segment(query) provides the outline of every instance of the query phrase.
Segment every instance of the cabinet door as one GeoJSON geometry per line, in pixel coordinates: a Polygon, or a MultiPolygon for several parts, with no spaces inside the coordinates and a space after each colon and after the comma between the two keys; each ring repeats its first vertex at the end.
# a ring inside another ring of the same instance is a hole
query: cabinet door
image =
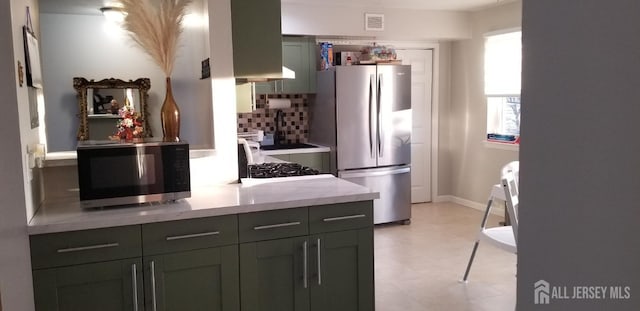
{"type": "Polygon", "coordinates": [[[33,271],[35,302],[36,310],[75,311],[83,310],[102,311],[143,310],[142,263],[141,259],[137,258],[57,268],[36,270],[33,271]]]}
{"type": "Polygon", "coordinates": [[[278,84],[276,83],[280,81],[270,81],[268,82],[259,82],[255,83],[255,93],[258,94],[275,94],[279,93],[280,89],[278,84]]]}
{"type": "Polygon", "coordinates": [[[309,84],[309,93],[316,93],[316,74],[318,63],[319,56],[317,55],[319,49],[316,45],[314,38],[308,38],[307,45],[308,43],[308,67],[307,72],[308,70],[309,84]]]}
{"type": "Polygon", "coordinates": [[[322,153],[300,153],[298,154],[290,154],[290,162],[297,163],[301,165],[310,167],[320,171],[322,173],[324,173],[322,155],[322,153]]]}
{"type": "Polygon", "coordinates": [[[304,252],[309,250],[306,236],[274,240],[240,244],[240,270],[242,311],[309,311],[309,293],[308,288],[309,284],[308,271],[308,257],[304,252]]]}
{"type": "Polygon", "coordinates": [[[275,155],[269,155],[269,156],[285,161],[289,162],[290,160],[290,155],[288,154],[279,154],[275,155]]]}
{"type": "Polygon", "coordinates": [[[308,46],[306,42],[298,41],[288,41],[283,43],[283,62],[284,66],[294,71],[295,73],[295,79],[285,79],[281,81],[281,93],[288,94],[292,94],[309,93],[309,59],[308,46]]]}
{"type": "Polygon", "coordinates": [[[147,311],[168,311],[172,310],[181,311],[239,311],[238,256],[238,249],[237,245],[181,252],[156,256],[145,257],[145,305],[147,311]]]}
{"type": "Polygon", "coordinates": [[[311,236],[310,260],[312,273],[311,286],[311,311],[370,311],[374,310],[373,228],[364,228],[366,229],[343,231],[311,236]]]}

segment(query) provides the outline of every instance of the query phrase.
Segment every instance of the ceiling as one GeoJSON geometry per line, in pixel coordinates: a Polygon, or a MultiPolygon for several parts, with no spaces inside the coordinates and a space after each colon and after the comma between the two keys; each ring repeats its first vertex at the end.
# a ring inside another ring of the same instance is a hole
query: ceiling
{"type": "MultiPolygon", "coordinates": [[[[357,7],[380,8],[397,8],[412,9],[437,10],[472,11],[495,5],[502,2],[509,2],[515,0],[320,0],[282,0],[283,3],[290,3],[310,5],[329,5],[337,7],[357,7]]],[[[74,14],[91,15],[100,15],[99,7],[113,5],[114,0],[39,0],[40,13],[74,14]]]]}
{"type": "MultiPolygon", "coordinates": [[[[510,2],[515,0],[322,0],[321,3],[324,5],[358,7],[400,8],[407,9],[436,10],[471,11],[480,9],[498,4],[504,2],[510,2]]],[[[282,0],[283,3],[292,3],[316,5],[320,2],[318,0],[282,0]]]]}

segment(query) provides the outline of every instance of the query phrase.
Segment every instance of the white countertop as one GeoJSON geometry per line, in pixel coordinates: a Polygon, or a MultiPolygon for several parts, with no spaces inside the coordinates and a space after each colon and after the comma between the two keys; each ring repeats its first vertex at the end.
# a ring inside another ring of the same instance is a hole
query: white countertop
{"type": "Polygon", "coordinates": [[[204,187],[192,189],[192,197],[171,203],[158,203],[132,207],[109,208],[94,210],[83,210],[77,200],[71,199],[65,201],[44,203],[28,225],[28,231],[30,235],[130,225],[205,217],[300,207],[379,199],[379,193],[370,191],[369,189],[332,176],[322,176],[322,178],[310,179],[291,177],[289,181],[258,184],[251,186],[236,184],[204,187]]]}
{"type": "Polygon", "coordinates": [[[275,155],[290,154],[313,153],[330,152],[330,148],[328,147],[323,146],[315,144],[308,143],[306,144],[317,146],[314,148],[300,148],[288,149],[266,150],[260,150],[261,155],[275,155]]]}

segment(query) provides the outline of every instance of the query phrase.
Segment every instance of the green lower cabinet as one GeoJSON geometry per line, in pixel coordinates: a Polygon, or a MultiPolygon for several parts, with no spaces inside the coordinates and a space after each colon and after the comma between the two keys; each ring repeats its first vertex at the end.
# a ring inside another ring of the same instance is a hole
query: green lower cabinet
{"type": "Polygon", "coordinates": [[[305,262],[304,249],[308,249],[307,236],[274,240],[240,244],[240,267],[241,301],[242,311],[309,311],[309,275],[307,274],[307,284],[305,285],[304,260],[305,262]]]}
{"type": "Polygon", "coordinates": [[[272,157],[279,159],[283,161],[285,161],[289,162],[290,160],[290,154],[278,154],[276,155],[269,155],[272,157]]]}
{"type": "Polygon", "coordinates": [[[311,251],[316,253],[310,255],[312,268],[311,297],[311,311],[318,311],[330,310],[335,311],[374,311],[374,290],[373,231],[371,227],[366,229],[344,231],[317,235],[311,237],[311,251]],[[320,244],[320,248],[318,252],[318,244],[320,244]]]}
{"type": "Polygon", "coordinates": [[[323,153],[300,153],[298,154],[290,154],[290,162],[297,163],[301,165],[310,167],[315,169],[323,173],[322,157],[323,153]]]}
{"type": "Polygon", "coordinates": [[[236,311],[240,310],[238,270],[238,249],[237,245],[221,247],[144,257],[145,265],[145,301],[146,311],[236,311]]]}
{"type": "Polygon", "coordinates": [[[243,311],[298,311],[302,310],[319,311],[374,311],[374,291],[373,232],[372,228],[320,234],[309,237],[300,237],[242,244],[240,246],[241,303],[243,311]]]}
{"type": "Polygon", "coordinates": [[[269,155],[272,157],[285,161],[295,163],[312,168],[317,170],[321,173],[330,173],[331,170],[330,165],[330,156],[328,152],[316,152],[314,153],[295,153],[289,154],[269,155]]]}
{"type": "Polygon", "coordinates": [[[59,311],[81,311],[85,310],[102,311],[143,310],[143,295],[142,260],[138,258],[64,267],[38,270],[33,271],[35,306],[38,311],[52,310],[59,311]]]}

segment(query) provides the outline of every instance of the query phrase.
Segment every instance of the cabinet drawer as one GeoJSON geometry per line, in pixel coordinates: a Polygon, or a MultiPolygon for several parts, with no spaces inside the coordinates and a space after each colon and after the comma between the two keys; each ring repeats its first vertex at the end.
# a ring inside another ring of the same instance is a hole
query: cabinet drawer
{"type": "Polygon", "coordinates": [[[37,269],[105,261],[128,258],[138,257],[142,256],[140,226],[127,226],[110,228],[39,235],[30,236],[32,268],[37,269]]]}
{"type": "Polygon", "coordinates": [[[372,201],[364,201],[360,202],[356,202],[319,206],[310,207],[309,210],[310,234],[364,228],[373,226],[373,205],[372,201]]]}
{"type": "Polygon", "coordinates": [[[206,248],[237,243],[238,224],[236,215],[223,216],[176,221],[163,222],[143,225],[142,227],[143,249],[144,255],[158,254],[206,248]]]}
{"type": "Polygon", "coordinates": [[[243,214],[239,215],[239,238],[241,243],[274,239],[289,237],[299,236],[308,234],[308,208],[295,208],[293,209],[288,209],[260,212],[243,214]]]}

